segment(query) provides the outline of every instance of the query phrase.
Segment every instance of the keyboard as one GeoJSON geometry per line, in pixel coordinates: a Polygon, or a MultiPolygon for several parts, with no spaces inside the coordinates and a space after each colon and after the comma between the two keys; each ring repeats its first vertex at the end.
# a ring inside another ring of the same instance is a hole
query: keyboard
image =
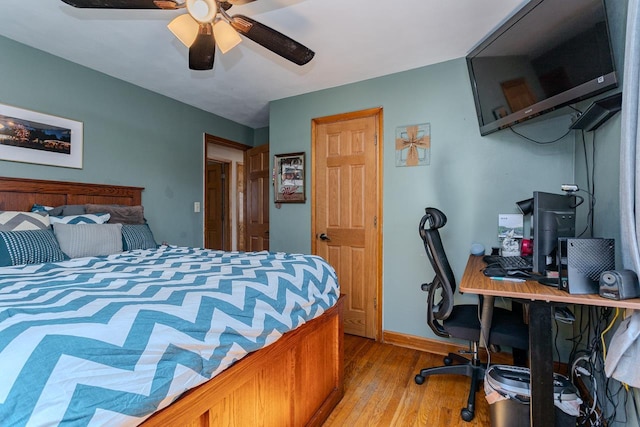
{"type": "Polygon", "coordinates": [[[497,257],[496,262],[499,266],[505,270],[516,270],[529,271],[533,270],[533,258],[524,256],[511,256],[507,257],[497,257]]]}

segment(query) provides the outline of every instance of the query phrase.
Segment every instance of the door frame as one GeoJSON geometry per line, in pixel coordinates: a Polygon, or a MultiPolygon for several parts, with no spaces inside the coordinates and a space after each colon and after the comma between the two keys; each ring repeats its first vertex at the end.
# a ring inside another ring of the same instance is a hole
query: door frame
{"type": "MultiPolygon", "coordinates": [[[[203,193],[202,213],[203,217],[203,232],[202,237],[203,247],[206,242],[207,230],[206,220],[207,192],[207,164],[210,160],[225,164],[226,161],[213,157],[209,160],[209,144],[236,150],[243,153],[243,159],[244,157],[244,153],[252,147],[248,145],[205,133],[203,143],[204,145],[203,168],[202,172],[203,176],[203,185],[202,189],[203,193]]],[[[236,212],[231,212],[231,203],[227,203],[227,209],[224,216],[231,222],[231,215],[236,215],[238,207],[236,206],[236,212]]],[[[227,196],[231,198],[230,189],[231,182],[228,178],[226,184],[228,186],[227,191],[227,196]]],[[[240,224],[236,224],[236,236],[239,236],[240,231],[240,224]]],[[[243,203],[243,210],[244,208],[244,200],[243,203]]],[[[232,233],[230,233],[230,239],[232,233]]]]}
{"type": "Polygon", "coordinates": [[[383,211],[383,142],[383,107],[376,107],[368,109],[322,117],[312,119],[311,124],[311,201],[311,252],[316,254],[317,250],[315,202],[316,204],[315,194],[316,190],[315,185],[316,171],[314,159],[316,158],[316,134],[318,125],[374,116],[376,116],[378,125],[376,138],[377,158],[377,169],[376,196],[378,201],[376,209],[377,220],[376,235],[376,239],[378,247],[377,254],[376,288],[375,293],[376,297],[375,312],[375,339],[378,343],[382,341],[382,316],[383,312],[382,271],[383,249],[382,243],[383,211]]]}

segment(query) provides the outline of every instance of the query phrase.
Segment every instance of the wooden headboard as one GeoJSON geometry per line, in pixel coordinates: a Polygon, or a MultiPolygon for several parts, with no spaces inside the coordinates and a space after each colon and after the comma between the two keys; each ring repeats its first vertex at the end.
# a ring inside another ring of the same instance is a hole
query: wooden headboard
{"type": "Polygon", "coordinates": [[[133,206],[141,204],[142,199],[141,194],[144,188],[140,187],[135,187],[55,181],[0,177],[0,210],[29,211],[34,204],[38,204],[52,207],[73,204],[112,204],[133,206]]]}

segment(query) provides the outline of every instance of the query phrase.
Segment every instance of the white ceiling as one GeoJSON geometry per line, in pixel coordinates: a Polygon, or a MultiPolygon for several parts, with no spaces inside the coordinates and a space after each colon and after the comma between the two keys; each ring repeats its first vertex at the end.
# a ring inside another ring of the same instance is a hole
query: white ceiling
{"type": "Polygon", "coordinates": [[[0,15],[0,35],[42,50],[253,128],[268,126],[268,105],[270,101],[385,75],[465,56],[481,39],[528,0],[260,0],[230,9],[229,13],[247,15],[304,44],[317,53],[312,61],[300,68],[247,39],[225,55],[216,52],[214,69],[209,71],[192,71],[188,69],[188,51],[165,26],[176,16],[187,11],[76,9],[58,0],[3,0],[0,15]]]}

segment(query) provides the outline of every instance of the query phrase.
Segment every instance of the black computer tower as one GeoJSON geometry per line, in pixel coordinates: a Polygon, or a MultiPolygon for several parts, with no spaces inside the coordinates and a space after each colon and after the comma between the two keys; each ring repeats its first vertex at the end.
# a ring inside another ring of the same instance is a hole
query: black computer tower
{"type": "Polygon", "coordinates": [[[614,239],[600,238],[560,238],[558,243],[557,258],[558,271],[559,275],[558,288],[572,294],[599,294],[599,283],[600,275],[606,271],[615,269],[615,244],[614,239]]]}

